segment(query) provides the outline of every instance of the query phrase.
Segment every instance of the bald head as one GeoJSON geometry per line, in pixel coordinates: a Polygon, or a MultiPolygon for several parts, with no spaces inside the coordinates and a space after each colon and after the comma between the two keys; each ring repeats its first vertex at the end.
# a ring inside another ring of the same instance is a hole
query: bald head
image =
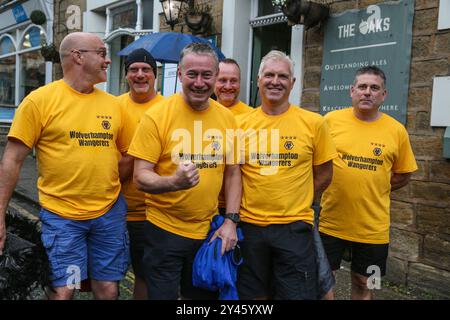
{"type": "Polygon", "coordinates": [[[83,32],[76,32],[68,35],[61,41],[60,50],[61,64],[64,80],[74,88],[81,92],[91,92],[94,84],[107,81],[107,69],[111,61],[107,55],[107,49],[103,41],[97,35],[83,32]]]}
{"type": "Polygon", "coordinates": [[[62,41],[60,45],[59,51],[60,53],[61,63],[64,64],[64,62],[70,55],[71,51],[75,49],[86,48],[91,47],[92,43],[96,43],[100,42],[103,43],[101,39],[97,35],[89,33],[83,32],[75,32],[67,35],[62,41]]]}

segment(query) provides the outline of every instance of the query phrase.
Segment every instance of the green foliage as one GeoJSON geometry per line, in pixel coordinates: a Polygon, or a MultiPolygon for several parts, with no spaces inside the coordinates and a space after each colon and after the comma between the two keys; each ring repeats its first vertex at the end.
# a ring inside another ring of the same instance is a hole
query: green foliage
{"type": "Polygon", "coordinates": [[[33,10],[30,15],[30,19],[34,24],[39,25],[43,25],[46,21],[46,17],[45,13],[39,10],[33,10]]]}
{"type": "Polygon", "coordinates": [[[60,62],[60,58],[58,50],[54,44],[52,43],[50,44],[42,44],[41,49],[41,53],[45,60],[46,61],[50,61],[55,63],[59,63],[60,62]]]}

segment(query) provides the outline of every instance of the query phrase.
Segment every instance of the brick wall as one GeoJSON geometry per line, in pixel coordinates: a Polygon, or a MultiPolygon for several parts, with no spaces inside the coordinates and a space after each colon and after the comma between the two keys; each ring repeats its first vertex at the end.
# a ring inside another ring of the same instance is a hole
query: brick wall
{"type": "MultiPolygon", "coordinates": [[[[419,168],[413,176],[410,184],[392,194],[391,213],[391,244],[387,278],[392,281],[409,286],[421,288],[441,296],[450,297],[450,161],[442,157],[444,128],[430,128],[431,101],[433,76],[450,76],[450,30],[437,31],[438,7],[439,1],[417,0],[415,6],[413,29],[412,54],[408,101],[408,116],[406,125],[419,168]]],[[[305,32],[304,61],[304,85],[302,95],[302,106],[307,109],[318,112],[319,108],[320,72],[322,60],[323,27],[318,26],[305,32]]],[[[330,4],[331,14],[353,9],[360,9],[383,1],[354,1],[334,1],[330,4]]]]}

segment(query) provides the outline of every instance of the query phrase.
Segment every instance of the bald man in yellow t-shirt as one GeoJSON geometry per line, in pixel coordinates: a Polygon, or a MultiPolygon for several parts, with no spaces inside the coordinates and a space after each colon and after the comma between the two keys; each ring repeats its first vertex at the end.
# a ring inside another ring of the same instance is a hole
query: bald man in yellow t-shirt
{"type": "Polygon", "coordinates": [[[17,110],[8,137],[8,141],[0,166],[0,255],[3,248],[5,237],[5,213],[7,205],[17,181],[22,164],[31,149],[36,147],[39,176],[38,180],[39,202],[42,207],[40,217],[42,224],[42,241],[47,253],[51,270],[50,276],[54,290],[49,290],[49,299],[62,300],[72,298],[79,281],[90,278],[94,299],[116,299],[118,295],[118,281],[124,278],[129,263],[128,238],[125,221],[126,203],[120,195],[120,187],[118,162],[121,154],[126,152],[132,132],[128,131],[127,117],[114,96],[96,88],[95,84],[106,81],[106,70],[111,61],[108,57],[105,45],[99,37],[88,33],[76,32],[68,35],[61,41],[60,50],[63,78],[37,89],[24,98],[17,110]]]}
{"type": "Polygon", "coordinates": [[[245,162],[241,167],[243,182],[243,193],[240,212],[242,222],[241,227],[245,238],[241,246],[244,261],[238,270],[238,289],[240,299],[317,299],[317,267],[312,228],[313,220],[312,204],[331,181],[332,173],[332,161],[337,155],[336,151],[324,119],[319,115],[290,104],[289,96],[295,81],[293,74],[293,62],[283,53],[275,50],[268,53],[262,60],[258,76],[258,85],[262,100],[262,106],[249,113],[238,117],[238,125],[244,132],[244,137],[241,143],[244,148],[245,162]]]}
{"type": "MultiPolygon", "coordinates": [[[[323,195],[321,204],[320,225],[321,236],[332,270],[338,270],[345,250],[351,253],[351,299],[371,299],[375,281],[381,284],[380,277],[385,274],[389,243],[390,207],[390,192],[406,185],[409,181],[411,175],[417,168],[407,131],[399,122],[379,110],[387,94],[386,85],[386,76],[382,70],[374,66],[360,68],[356,73],[355,80],[351,88],[352,107],[328,113],[325,117],[340,156],[334,160],[334,175],[332,183],[323,195]],[[374,281],[368,281],[370,276],[374,281]]],[[[332,299],[334,293],[330,291],[326,298],[332,299]]]]}

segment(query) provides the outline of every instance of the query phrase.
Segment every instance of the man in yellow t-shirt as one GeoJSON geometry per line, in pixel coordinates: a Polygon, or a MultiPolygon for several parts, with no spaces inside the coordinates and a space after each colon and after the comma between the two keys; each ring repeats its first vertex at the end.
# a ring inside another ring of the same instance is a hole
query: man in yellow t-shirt
{"type": "Polygon", "coordinates": [[[245,163],[241,166],[243,183],[243,193],[240,212],[242,222],[241,227],[245,238],[241,246],[244,261],[238,270],[238,290],[241,299],[260,299],[264,298],[285,299],[317,299],[317,268],[312,229],[313,217],[312,203],[330,183],[332,176],[332,160],[337,154],[324,119],[318,114],[307,111],[289,103],[289,95],[295,82],[292,60],[282,52],[273,50],[262,59],[258,75],[258,86],[261,93],[262,106],[249,113],[238,117],[238,127],[244,131],[241,145],[245,150],[245,163]]]}
{"type": "MultiPolygon", "coordinates": [[[[246,104],[239,100],[240,88],[240,82],[241,78],[240,73],[240,68],[238,64],[234,59],[227,58],[220,61],[219,66],[219,73],[215,85],[214,92],[219,103],[228,108],[235,116],[247,113],[254,110],[246,104]]],[[[219,196],[219,213],[224,214],[226,210],[223,191],[223,188],[219,196]]]]}
{"type": "Polygon", "coordinates": [[[218,70],[218,59],[213,49],[208,44],[194,43],[184,48],[181,54],[178,72],[183,91],[179,94],[175,94],[148,110],[142,118],[129,149],[128,153],[135,157],[134,180],[139,190],[146,192],[146,215],[147,219],[144,229],[145,235],[143,264],[149,299],[179,299],[179,291],[183,297],[191,299],[207,299],[216,298],[217,294],[192,286],[192,264],[196,253],[206,237],[210,227],[210,223],[217,210],[218,195],[224,179],[227,204],[226,220],[213,236],[222,238],[221,253],[230,250],[236,245],[237,237],[235,223],[241,197],[241,176],[238,164],[233,164],[234,156],[234,147],[232,141],[236,127],[236,122],[232,113],[224,107],[209,98],[213,92],[218,70]]]}
{"type": "Polygon", "coordinates": [[[42,222],[42,241],[50,261],[52,284],[55,292],[50,292],[49,299],[71,299],[78,281],[90,278],[94,299],[116,299],[118,295],[118,281],[123,279],[128,267],[128,236],[125,223],[126,203],[121,196],[118,165],[120,154],[126,152],[131,134],[125,125],[127,116],[120,107],[115,97],[94,87],[98,83],[106,81],[106,70],[111,61],[107,56],[106,47],[100,38],[92,34],[77,32],[64,37],[60,47],[61,63],[64,76],[62,80],[55,81],[32,92],[23,100],[17,111],[8,136],[8,141],[0,166],[0,249],[3,248],[5,236],[5,211],[18,177],[23,161],[32,148],[36,147],[39,175],[38,181],[39,199],[42,208],[40,218],[42,222]]]}
{"type": "MultiPolygon", "coordinates": [[[[332,270],[338,270],[345,250],[351,254],[351,263],[352,299],[371,299],[375,281],[381,283],[380,277],[385,274],[389,242],[390,208],[390,192],[406,185],[409,181],[411,174],[417,167],[406,130],[399,122],[378,110],[387,95],[385,73],[376,66],[368,66],[358,70],[350,92],[353,107],[328,113],[325,117],[340,156],[334,160],[334,174],[332,183],[323,195],[321,205],[320,226],[321,236],[332,270]],[[374,280],[368,281],[369,277],[374,280]]],[[[330,291],[326,298],[332,299],[334,294],[330,291]]]]}
{"type": "MultiPolygon", "coordinates": [[[[118,97],[120,104],[128,112],[131,121],[127,124],[134,133],[143,114],[151,107],[165,99],[159,94],[155,92],[155,81],[157,73],[157,66],[155,60],[147,50],[141,48],[135,50],[128,55],[125,60],[125,67],[126,77],[130,91],[118,97]]],[[[128,206],[127,213],[127,227],[130,239],[130,254],[133,271],[135,276],[134,281],[133,298],[136,300],[143,300],[147,298],[147,290],[145,282],[142,263],[143,253],[143,228],[145,220],[145,194],[137,189],[133,181],[132,172],[129,172],[123,182],[121,191],[124,196],[128,206]]],[[[133,157],[129,156],[124,156],[119,163],[119,167],[132,168],[133,157]]]]}

